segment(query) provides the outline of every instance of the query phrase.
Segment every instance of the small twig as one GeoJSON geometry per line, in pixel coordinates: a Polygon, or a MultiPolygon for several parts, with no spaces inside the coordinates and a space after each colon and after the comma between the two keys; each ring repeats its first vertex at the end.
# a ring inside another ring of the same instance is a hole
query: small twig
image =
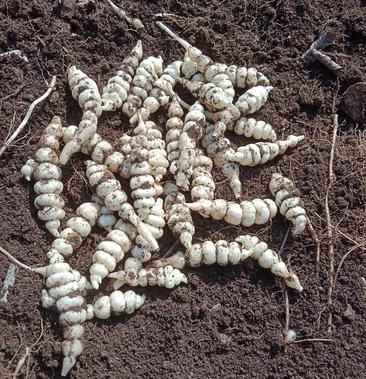
{"type": "Polygon", "coordinates": [[[15,91],[6,96],[1,99],[1,101],[7,100],[8,99],[12,97],[17,95],[25,86],[25,83],[22,83],[15,91]]]}
{"type": "Polygon", "coordinates": [[[319,274],[320,266],[320,241],[310,220],[308,216],[306,216],[307,220],[307,224],[312,238],[316,246],[315,263],[315,265],[316,273],[319,274]]]}
{"type": "Polygon", "coordinates": [[[41,38],[41,37],[36,34],[35,37],[43,49],[46,49],[46,45],[45,43],[41,38]]]}
{"type": "Polygon", "coordinates": [[[128,23],[134,28],[136,29],[140,29],[144,28],[144,26],[142,22],[139,18],[133,18],[129,17],[125,10],[122,9],[115,5],[111,0],[107,0],[112,9],[120,18],[125,20],[128,23]]]}
{"type": "Polygon", "coordinates": [[[326,190],[325,199],[325,208],[327,225],[328,243],[329,275],[329,284],[327,296],[328,315],[327,326],[327,332],[331,334],[332,326],[332,312],[331,308],[332,304],[332,295],[334,283],[334,244],[333,240],[334,238],[329,207],[329,194],[334,178],[333,170],[334,154],[335,149],[338,126],[338,115],[334,113],[333,126],[333,131],[331,148],[329,161],[328,176],[327,186],[326,190]]]}
{"type": "Polygon", "coordinates": [[[7,302],[7,296],[9,292],[9,288],[14,286],[16,278],[16,274],[18,269],[16,265],[12,264],[10,264],[6,274],[3,286],[0,291],[0,302],[7,302]]]}
{"type": "Polygon", "coordinates": [[[34,101],[33,102],[30,106],[26,114],[26,115],[21,123],[15,131],[10,137],[10,138],[6,140],[4,144],[0,150],[0,157],[16,138],[21,131],[23,130],[27,123],[36,105],[40,103],[46,99],[54,88],[56,83],[56,76],[53,76],[50,84],[46,92],[40,97],[34,101]]]}
{"type": "Polygon", "coordinates": [[[23,263],[18,260],[11,254],[6,250],[0,246],[0,252],[4,255],[12,262],[22,268],[30,271],[37,272],[38,274],[37,268],[34,268],[27,265],[23,263]]]}
{"type": "Polygon", "coordinates": [[[333,339],[319,338],[310,338],[308,339],[296,340],[292,343],[296,343],[311,342],[331,342],[335,341],[333,339]]]}
{"type": "Polygon", "coordinates": [[[3,53],[0,54],[0,62],[7,60],[18,59],[23,61],[26,63],[28,63],[29,62],[27,57],[19,50],[13,50],[11,51],[10,51],[3,53]]]}
{"type": "Polygon", "coordinates": [[[342,67],[342,66],[339,65],[328,56],[320,51],[315,49],[314,48],[311,52],[311,53],[313,56],[315,58],[327,68],[336,75],[341,71],[342,67]]]}
{"type": "Polygon", "coordinates": [[[334,277],[333,288],[333,292],[335,288],[338,275],[339,272],[344,262],[351,253],[355,250],[366,244],[366,241],[363,241],[363,242],[354,246],[350,249],[347,252],[342,258],[339,264],[334,277]]]}

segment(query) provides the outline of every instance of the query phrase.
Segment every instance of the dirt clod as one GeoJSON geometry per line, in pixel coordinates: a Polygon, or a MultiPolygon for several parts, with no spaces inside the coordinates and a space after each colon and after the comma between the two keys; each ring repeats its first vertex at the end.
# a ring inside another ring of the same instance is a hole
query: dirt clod
{"type": "Polygon", "coordinates": [[[349,87],[343,95],[341,106],[342,106],[342,109],[351,120],[358,123],[362,124],[366,122],[366,82],[359,82],[349,87]]]}

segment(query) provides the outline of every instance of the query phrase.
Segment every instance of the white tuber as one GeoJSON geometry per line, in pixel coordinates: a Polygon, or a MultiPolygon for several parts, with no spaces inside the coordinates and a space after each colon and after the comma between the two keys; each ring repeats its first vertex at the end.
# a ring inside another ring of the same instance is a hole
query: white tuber
{"type": "Polygon", "coordinates": [[[204,113],[204,109],[200,103],[196,101],[189,109],[185,117],[183,128],[178,141],[178,146],[180,153],[177,165],[178,170],[176,176],[176,185],[186,191],[189,191],[189,180],[192,174],[195,157],[195,152],[197,144],[202,136],[202,130],[206,120],[204,113]]]}
{"type": "Polygon", "coordinates": [[[102,97],[102,111],[114,111],[122,107],[123,103],[126,101],[135,72],[143,55],[142,41],[140,39],[133,49],[122,62],[122,63],[118,70],[113,77],[108,80],[107,85],[103,88],[102,97]]]}
{"type": "Polygon", "coordinates": [[[268,140],[274,142],[278,139],[275,132],[271,125],[263,121],[258,121],[253,118],[240,117],[233,126],[230,122],[227,126],[227,130],[232,130],[238,135],[243,135],[248,138],[253,138],[257,140],[268,140]]]}
{"type": "Polygon", "coordinates": [[[287,219],[293,223],[292,234],[295,236],[302,234],[305,229],[307,221],[306,212],[302,205],[301,200],[299,196],[299,192],[292,181],[278,173],[273,173],[271,180],[269,184],[269,188],[272,194],[275,198],[275,202],[279,208],[280,213],[287,219]]]}
{"type": "Polygon", "coordinates": [[[220,220],[224,219],[227,223],[234,225],[241,225],[247,227],[254,225],[254,224],[261,225],[272,219],[277,214],[277,207],[274,201],[267,199],[256,199],[249,201],[244,201],[239,204],[221,199],[210,200],[202,199],[192,203],[186,203],[187,208],[200,213],[204,217],[210,217],[216,220],[220,220]]]}
{"type": "Polygon", "coordinates": [[[201,149],[196,148],[195,157],[192,174],[191,181],[191,197],[193,202],[200,199],[206,199],[210,200],[214,199],[214,192],[216,187],[213,179],[212,174],[213,163],[211,159],[205,155],[201,149]]]}
{"type": "Polygon", "coordinates": [[[140,29],[144,28],[144,26],[139,18],[133,18],[129,17],[125,10],[115,5],[111,0],[107,0],[112,9],[120,18],[125,20],[128,23],[135,29],[140,29]]]}
{"type": "Polygon", "coordinates": [[[160,268],[138,269],[140,270],[129,269],[125,271],[124,270],[113,273],[108,276],[116,280],[113,284],[114,288],[117,289],[124,285],[133,286],[154,286],[165,287],[170,289],[182,283],[188,283],[186,276],[177,269],[176,269],[168,265],[160,268]]]}
{"type": "Polygon", "coordinates": [[[181,269],[186,265],[190,267],[198,267],[204,265],[211,265],[216,263],[222,266],[235,265],[245,260],[249,257],[258,261],[259,265],[264,268],[270,269],[274,275],[283,278],[287,286],[295,289],[301,292],[303,289],[297,276],[289,271],[285,263],[281,261],[277,254],[268,248],[268,246],[265,242],[261,242],[256,236],[245,235],[241,235],[233,242],[229,243],[223,240],[218,241],[215,243],[211,241],[207,241],[203,243],[192,245],[191,249],[187,250],[185,254],[179,252],[168,258],[163,258],[152,263],[153,267],[163,267],[167,265],[181,269]]]}
{"type": "Polygon", "coordinates": [[[124,293],[117,290],[112,292],[109,296],[103,296],[97,299],[93,305],[93,316],[100,319],[106,319],[110,318],[112,314],[118,315],[124,313],[128,314],[132,314],[136,310],[142,306],[145,300],[145,295],[137,295],[134,291],[130,290],[124,293]]]}
{"type": "Polygon", "coordinates": [[[180,242],[188,249],[192,246],[192,239],[195,233],[195,229],[191,215],[190,210],[186,205],[184,195],[180,193],[178,188],[175,184],[171,183],[166,183],[164,189],[164,193],[166,197],[164,203],[165,216],[167,223],[168,227],[172,230],[172,232],[175,237],[179,237],[180,242]]]}

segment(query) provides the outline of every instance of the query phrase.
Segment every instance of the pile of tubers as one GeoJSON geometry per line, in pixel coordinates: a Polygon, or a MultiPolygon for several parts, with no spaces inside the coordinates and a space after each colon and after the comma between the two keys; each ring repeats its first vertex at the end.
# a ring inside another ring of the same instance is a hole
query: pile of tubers
{"type": "Polygon", "coordinates": [[[233,241],[209,241],[194,243],[195,227],[191,212],[198,212],[201,216],[244,227],[267,224],[273,217],[282,216],[292,223],[292,234],[297,237],[304,231],[307,218],[298,191],[291,180],[277,173],[273,174],[269,187],[273,199],[250,199],[234,202],[214,197],[216,186],[212,172],[214,167],[222,171],[237,199],[241,198],[240,166],[254,166],[266,163],[301,142],[305,137],[291,135],[285,140],[279,140],[271,124],[250,117],[267,102],[272,89],[266,76],[254,69],[218,63],[178,36],[160,21],[159,26],[184,47],[185,53],[181,60],[165,66],[161,57],[143,57],[143,46],[140,40],[101,91],[94,80],[74,65],[68,69],[67,78],[70,90],[81,109],[80,125],[63,126],[59,117],[55,116],[45,130],[39,142],[39,148],[20,170],[25,179],[33,182],[39,218],[54,238],[47,255],[49,265],[36,271],[46,277],[45,288],[42,292],[42,306],[56,308],[63,331],[62,351],[64,356],[61,375],[67,375],[84,349],[84,322],[93,318],[108,319],[111,315],[130,314],[143,305],[146,295],[140,287],[157,286],[172,288],[189,281],[182,269],[215,264],[223,266],[236,265],[250,258],[282,280],[284,284],[300,292],[303,288],[298,278],[273,250],[255,236],[243,234],[233,241]],[[64,167],[77,152],[86,155],[86,178],[96,195],[77,208],[73,217],[65,221],[62,174],[64,167]],[[67,263],[68,258],[80,247],[96,225],[108,231],[93,253],[88,274],[83,275],[67,263]],[[97,132],[98,122],[102,112],[118,111],[128,116],[132,130],[121,135],[117,143],[103,139],[97,132]],[[155,259],[166,226],[177,240],[170,255],[155,259]],[[106,280],[113,280],[114,292],[100,296],[91,305],[86,302],[86,293],[98,290],[106,280]],[[236,148],[225,134],[226,129],[257,141],[236,148]],[[177,82],[189,90],[196,100],[194,104],[186,104],[175,91],[177,82]],[[163,106],[167,116],[165,125],[157,125],[150,117],[163,106]],[[237,97],[236,87],[246,92],[237,97]]]}

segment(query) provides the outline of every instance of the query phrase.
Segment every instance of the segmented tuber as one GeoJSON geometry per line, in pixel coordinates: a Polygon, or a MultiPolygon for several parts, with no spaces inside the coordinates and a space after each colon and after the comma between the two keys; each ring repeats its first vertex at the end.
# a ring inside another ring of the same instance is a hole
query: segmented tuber
{"type": "Polygon", "coordinates": [[[213,179],[212,174],[213,163],[211,159],[205,155],[201,149],[196,148],[195,157],[192,174],[191,181],[191,197],[193,201],[201,199],[206,199],[210,200],[214,199],[214,192],[216,187],[213,179]]]}
{"type": "Polygon", "coordinates": [[[268,140],[274,143],[277,139],[277,136],[272,126],[264,121],[258,121],[253,118],[240,117],[233,126],[231,123],[227,124],[227,130],[234,131],[238,135],[243,135],[248,138],[253,138],[257,140],[268,140]]]}
{"type": "Polygon", "coordinates": [[[219,221],[223,219],[228,223],[234,225],[241,225],[247,227],[251,226],[255,224],[260,225],[265,224],[275,216],[277,212],[277,207],[274,201],[270,199],[256,199],[249,201],[244,201],[239,204],[221,199],[210,200],[202,199],[192,203],[186,203],[187,208],[200,213],[204,217],[208,218],[209,217],[219,221]]]}
{"type": "Polygon", "coordinates": [[[106,319],[110,318],[112,314],[118,315],[124,313],[128,314],[132,314],[136,310],[142,306],[145,301],[145,295],[137,295],[134,291],[130,290],[123,293],[123,292],[117,290],[112,292],[109,296],[102,296],[96,300],[92,307],[92,314],[97,318],[102,319],[106,319]]]}
{"type": "Polygon", "coordinates": [[[278,173],[273,173],[271,180],[269,184],[269,188],[272,194],[275,198],[275,202],[279,208],[280,213],[293,223],[292,234],[295,236],[302,234],[305,229],[307,221],[305,209],[302,207],[301,200],[299,196],[299,192],[292,181],[278,173]]]}
{"type": "Polygon", "coordinates": [[[29,181],[33,176],[36,180],[34,187],[37,196],[34,202],[35,206],[38,210],[37,214],[39,219],[45,222],[45,227],[53,236],[58,237],[59,235],[60,222],[65,216],[64,206],[65,204],[61,194],[63,190],[63,185],[61,181],[61,171],[59,167],[59,141],[62,136],[63,132],[61,121],[59,117],[55,115],[45,130],[40,140],[40,147],[35,154],[35,159],[28,160],[25,165],[21,168],[21,172],[25,179],[29,181]]]}
{"type": "Polygon", "coordinates": [[[204,265],[211,265],[216,263],[222,266],[235,265],[245,260],[249,257],[258,261],[259,265],[264,268],[270,269],[274,275],[283,278],[287,286],[295,289],[301,292],[303,288],[297,276],[289,271],[285,263],[281,261],[277,254],[273,250],[269,249],[267,244],[261,241],[255,236],[245,235],[241,235],[233,242],[229,242],[222,240],[216,242],[208,241],[198,244],[193,244],[191,249],[187,250],[185,254],[179,252],[168,258],[164,258],[153,262],[153,267],[163,267],[169,265],[181,269],[185,266],[194,267],[198,267],[204,265]]]}
{"type": "Polygon", "coordinates": [[[71,66],[68,70],[68,80],[70,89],[71,89],[73,98],[77,100],[83,112],[82,119],[74,136],[64,147],[60,156],[60,163],[63,165],[67,163],[71,156],[80,150],[82,145],[90,139],[91,139],[95,132],[96,134],[98,118],[102,112],[101,97],[96,83],[84,73],[75,66],[71,66]]]}
{"type": "Polygon", "coordinates": [[[102,111],[114,111],[122,107],[123,103],[126,101],[135,72],[143,55],[142,41],[140,39],[134,48],[122,62],[122,63],[118,70],[113,77],[108,80],[107,85],[103,88],[102,97],[102,111]]]}
{"type": "Polygon", "coordinates": [[[164,203],[165,216],[168,226],[171,230],[174,236],[179,238],[180,242],[188,249],[192,246],[192,239],[195,233],[195,229],[191,215],[190,210],[186,205],[185,198],[183,194],[179,190],[177,186],[173,183],[167,183],[164,188],[164,194],[166,197],[164,203]]]}

